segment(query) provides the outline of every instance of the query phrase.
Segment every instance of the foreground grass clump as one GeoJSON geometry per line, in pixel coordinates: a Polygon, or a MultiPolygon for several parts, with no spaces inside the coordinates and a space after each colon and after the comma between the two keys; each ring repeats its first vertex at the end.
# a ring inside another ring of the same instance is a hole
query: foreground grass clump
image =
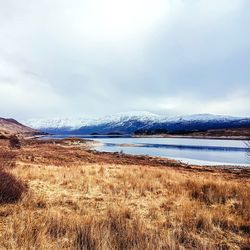
{"type": "Polygon", "coordinates": [[[21,147],[21,143],[18,137],[14,135],[12,135],[9,140],[9,147],[13,149],[20,149],[21,147]]]}
{"type": "Polygon", "coordinates": [[[22,181],[18,179],[13,175],[4,171],[0,171],[0,204],[5,203],[14,203],[20,200],[24,192],[27,191],[27,188],[22,181]]]}
{"type": "Polygon", "coordinates": [[[1,140],[0,143],[0,204],[9,203],[14,203],[20,200],[23,194],[27,191],[26,185],[20,180],[21,179],[16,177],[12,174],[6,171],[15,168],[16,164],[16,160],[17,154],[15,150],[11,150],[9,147],[9,140],[1,140]]]}

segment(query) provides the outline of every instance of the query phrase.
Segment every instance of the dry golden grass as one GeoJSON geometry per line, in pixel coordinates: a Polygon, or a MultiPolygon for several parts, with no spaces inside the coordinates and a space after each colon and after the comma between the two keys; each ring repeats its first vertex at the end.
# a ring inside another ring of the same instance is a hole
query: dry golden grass
{"type": "MultiPolygon", "coordinates": [[[[248,177],[240,180],[229,175],[218,173],[184,171],[177,169],[158,166],[121,163],[109,163],[105,160],[99,159],[99,163],[83,160],[76,149],[77,155],[66,161],[62,161],[60,166],[60,159],[67,157],[67,150],[62,151],[55,146],[54,151],[57,159],[51,159],[51,147],[38,147],[38,152],[29,146],[20,150],[20,154],[25,155],[24,159],[20,155],[15,168],[7,169],[10,173],[28,183],[29,189],[21,201],[15,204],[6,204],[0,205],[0,249],[98,249],[102,250],[111,249],[197,249],[249,249],[250,215],[250,185],[248,177]],[[27,152],[32,152],[28,159],[27,152]]],[[[85,152],[87,157],[91,156],[85,152]]]]}

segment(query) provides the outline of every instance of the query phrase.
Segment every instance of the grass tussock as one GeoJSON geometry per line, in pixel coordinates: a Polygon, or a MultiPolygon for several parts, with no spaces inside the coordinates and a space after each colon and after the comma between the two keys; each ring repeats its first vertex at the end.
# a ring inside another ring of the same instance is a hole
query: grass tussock
{"type": "Polygon", "coordinates": [[[9,146],[9,141],[7,140],[2,140],[4,141],[0,143],[0,204],[13,203],[17,202],[21,199],[23,195],[27,190],[27,186],[18,178],[9,172],[10,170],[15,168],[16,164],[17,153],[13,150],[10,150],[8,146],[9,146]]]}
{"type": "Polygon", "coordinates": [[[19,139],[16,135],[12,135],[9,140],[9,147],[12,149],[20,149],[21,147],[21,143],[19,139]]]}
{"type": "Polygon", "coordinates": [[[4,171],[0,171],[0,204],[5,203],[14,203],[20,200],[24,192],[27,191],[27,188],[22,181],[18,179],[14,176],[11,174],[4,171]]]}

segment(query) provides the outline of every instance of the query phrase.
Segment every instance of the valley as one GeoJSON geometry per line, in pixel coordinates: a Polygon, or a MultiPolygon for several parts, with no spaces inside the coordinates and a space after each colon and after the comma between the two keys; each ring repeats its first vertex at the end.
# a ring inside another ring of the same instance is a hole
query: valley
{"type": "Polygon", "coordinates": [[[249,245],[250,197],[250,168],[237,166],[202,166],[198,164],[188,164],[172,159],[153,156],[124,154],[123,152],[101,152],[96,150],[97,142],[88,139],[74,138],[55,139],[49,138],[43,140],[43,132],[29,128],[15,121],[4,121],[4,136],[0,137],[0,236],[1,248],[6,249],[88,249],[92,250],[122,249],[126,250],[135,249],[155,250],[170,249],[247,249],[249,245]]]}

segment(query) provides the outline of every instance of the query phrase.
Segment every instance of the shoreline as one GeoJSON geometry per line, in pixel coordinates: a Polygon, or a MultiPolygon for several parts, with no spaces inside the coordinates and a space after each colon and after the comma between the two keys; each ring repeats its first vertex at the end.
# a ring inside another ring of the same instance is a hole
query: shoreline
{"type": "MultiPolygon", "coordinates": [[[[206,167],[207,166],[213,167],[217,167],[219,166],[225,168],[250,168],[250,164],[246,163],[234,163],[224,161],[226,162],[213,161],[199,160],[186,158],[166,156],[160,156],[144,154],[136,154],[125,153],[127,152],[123,153],[128,155],[135,156],[141,156],[158,157],[164,159],[168,159],[183,163],[184,164],[202,166],[206,167]]],[[[104,151],[98,150],[98,147],[104,146],[106,144],[105,143],[94,140],[96,139],[91,137],[90,138],[86,137],[86,138],[73,137],[69,137],[67,138],[47,138],[43,140],[53,140],[59,141],[68,140],[75,140],[75,141],[79,140],[83,140],[91,142],[91,149],[95,151],[97,151],[101,153],[103,152],[110,153],[116,153],[120,151],[104,151]]],[[[132,147],[135,145],[131,144],[120,144],[123,146],[132,147]]],[[[35,139],[42,140],[44,139],[41,137],[39,138],[35,138],[35,139]]],[[[144,138],[142,137],[129,137],[132,138],[144,138]]],[[[156,138],[154,137],[144,137],[147,138],[156,138]]]]}
{"type": "Polygon", "coordinates": [[[177,169],[175,170],[181,169],[187,171],[194,172],[192,171],[211,172],[217,173],[222,172],[232,174],[240,174],[241,171],[245,176],[250,177],[250,166],[230,165],[207,165],[191,164],[185,163],[179,160],[165,157],[154,156],[144,155],[136,155],[117,152],[109,152],[99,151],[95,149],[96,145],[101,145],[102,143],[93,140],[89,140],[78,138],[65,138],[67,139],[45,140],[38,140],[42,143],[54,144],[65,147],[65,148],[78,149],[91,153],[95,157],[101,157],[108,158],[109,160],[117,162],[117,164],[125,164],[140,165],[141,161],[145,166],[155,166],[159,167],[177,169]]]}
{"type": "Polygon", "coordinates": [[[250,141],[250,137],[244,136],[197,136],[173,135],[128,135],[130,134],[124,135],[105,135],[107,134],[102,135],[80,134],[76,135],[72,134],[66,134],[68,135],[62,134],[50,134],[52,135],[46,134],[46,135],[40,134],[42,135],[38,135],[27,137],[25,138],[28,139],[37,139],[47,137],[51,137],[51,139],[57,139],[52,137],[68,136],[64,138],[58,138],[58,139],[73,138],[100,138],[149,138],[171,138],[176,139],[174,138],[187,139],[197,139],[226,140],[239,140],[250,141]]]}

